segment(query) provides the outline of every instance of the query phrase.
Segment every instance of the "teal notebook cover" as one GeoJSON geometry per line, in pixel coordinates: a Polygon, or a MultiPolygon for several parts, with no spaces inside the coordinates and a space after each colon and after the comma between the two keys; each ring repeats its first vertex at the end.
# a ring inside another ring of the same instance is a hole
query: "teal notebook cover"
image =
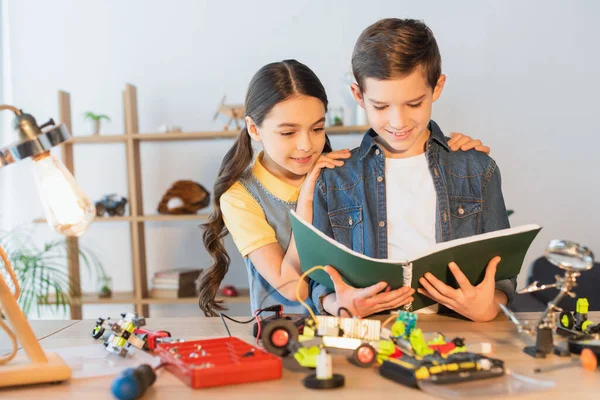
{"type": "MultiPolygon", "coordinates": [[[[426,272],[430,272],[439,279],[456,289],[458,285],[448,266],[454,260],[473,285],[479,284],[483,280],[488,262],[495,256],[500,256],[502,260],[498,266],[495,277],[496,281],[518,276],[526,254],[532,242],[542,228],[537,225],[526,225],[450,241],[438,244],[412,260],[393,260],[372,258],[356,252],[346,247],[327,236],[311,225],[298,218],[295,212],[291,211],[290,216],[292,228],[303,272],[313,267],[330,265],[335,268],[349,285],[358,288],[363,288],[384,281],[394,289],[402,287],[404,281],[403,266],[412,263],[412,277],[408,276],[415,291],[420,286],[418,281],[426,272]]],[[[322,270],[318,270],[309,274],[310,278],[333,290],[333,284],[327,273],[322,270]]],[[[415,293],[411,309],[416,310],[436,303],[428,297],[415,293]]]]}

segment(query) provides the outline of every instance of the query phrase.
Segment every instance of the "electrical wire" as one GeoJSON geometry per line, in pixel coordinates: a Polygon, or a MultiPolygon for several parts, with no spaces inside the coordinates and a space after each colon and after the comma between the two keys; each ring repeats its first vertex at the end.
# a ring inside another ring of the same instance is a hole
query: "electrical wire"
{"type": "Polygon", "coordinates": [[[278,291],[285,286],[292,283],[297,283],[300,281],[297,279],[293,279],[288,281],[287,281],[276,287],[274,287],[266,294],[263,297],[259,303],[259,308],[257,309],[262,309],[264,303],[271,295],[273,292],[278,291]]]}
{"type": "MultiPolygon", "coordinates": [[[[239,321],[223,313],[220,313],[220,316],[230,338],[232,336],[228,327],[224,319],[225,318],[226,318],[236,323],[241,324],[247,324],[254,321],[255,317],[252,318],[246,321],[239,321]]],[[[264,310],[258,310],[261,312],[264,310]]]]}
{"type": "Polygon", "coordinates": [[[272,288],[261,300],[259,303],[260,308],[254,311],[253,318],[246,321],[239,321],[223,313],[220,313],[220,317],[230,338],[232,336],[225,319],[226,318],[236,323],[243,324],[247,324],[251,322],[256,321],[258,328],[258,333],[256,339],[256,343],[258,344],[262,327],[261,320],[258,318],[262,312],[269,311],[277,311],[270,308],[275,306],[271,306],[264,308],[262,308],[263,303],[270,297],[273,292],[278,291],[283,287],[291,283],[296,282],[296,295],[297,299],[308,311],[316,325],[316,318],[314,313],[310,307],[300,298],[300,284],[309,273],[319,269],[325,270],[323,266],[318,266],[312,268],[303,274],[300,278],[287,281],[277,287],[272,288]]]}
{"type": "Polygon", "coordinates": [[[317,324],[317,320],[315,315],[312,309],[301,299],[300,292],[300,285],[301,283],[307,275],[316,270],[321,270],[325,271],[325,267],[321,266],[314,266],[302,274],[299,280],[298,281],[296,288],[296,295],[297,301],[303,305],[307,310],[311,316],[316,325],[317,324]]]}
{"type": "Polygon", "coordinates": [[[399,313],[397,312],[392,312],[390,316],[382,323],[381,327],[382,329],[386,327],[390,322],[398,317],[399,313]]]}
{"type": "Polygon", "coordinates": [[[256,340],[255,342],[258,347],[258,341],[261,335],[261,324],[259,319],[258,316],[262,311],[262,310],[258,311],[255,311],[254,315],[255,315],[256,322],[258,327],[257,330],[256,340]]]}

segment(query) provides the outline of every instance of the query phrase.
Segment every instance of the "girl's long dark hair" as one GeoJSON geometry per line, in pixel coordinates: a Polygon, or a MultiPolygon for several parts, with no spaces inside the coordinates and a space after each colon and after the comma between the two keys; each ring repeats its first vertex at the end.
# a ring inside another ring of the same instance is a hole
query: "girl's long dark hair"
{"type": "MultiPolygon", "coordinates": [[[[246,128],[242,128],[232,147],[226,154],[221,164],[213,191],[214,209],[207,223],[202,225],[203,231],[203,242],[213,261],[212,265],[203,272],[198,282],[199,306],[206,316],[217,316],[217,312],[225,310],[223,302],[214,300],[218,289],[229,268],[230,258],[223,244],[223,238],[229,233],[224,223],[220,203],[220,198],[242,175],[249,167],[253,159],[253,151],[250,137],[246,128]]],[[[245,100],[245,112],[260,128],[265,118],[275,105],[295,95],[304,95],[321,99],[326,110],[328,103],[324,87],[312,70],[305,65],[295,60],[286,60],[281,62],[272,63],[263,67],[255,74],[250,83],[245,100]]],[[[331,147],[328,137],[323,152],[331,152],[331,147]]]]}

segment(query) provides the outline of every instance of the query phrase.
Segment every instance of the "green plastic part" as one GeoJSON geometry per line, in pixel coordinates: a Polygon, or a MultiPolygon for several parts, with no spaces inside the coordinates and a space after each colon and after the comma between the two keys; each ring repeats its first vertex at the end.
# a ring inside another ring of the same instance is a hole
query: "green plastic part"
{"type": "Polygon", "coordinates": [[[304,367],[316,368],[317,362],[317,357],[320,353],[321,349],[319,346],[314,346],[306,348],[301,347],[294,355],[294,357],[299,364],[304,367]]]}
{"type": "Polygon", "coordinates": [[[406,328],[403,322],[398,320],[396,320],[393,324],[391,328],[391,332],[392,336],[397,337],[401,337],[405,334],[406,328]]]}
{"type": "Polygon", "coordinates": [[[411,333],[409,339],[413,349],[416,355],[423,356],[435,353],[432,349],[430,349],[424,339],[422,331],[420,328],[416,328],[411,333]]]}

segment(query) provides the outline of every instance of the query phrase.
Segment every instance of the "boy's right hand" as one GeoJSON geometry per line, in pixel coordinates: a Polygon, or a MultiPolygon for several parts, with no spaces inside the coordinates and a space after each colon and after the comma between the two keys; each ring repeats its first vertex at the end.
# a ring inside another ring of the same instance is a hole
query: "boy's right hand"
{"type": "Polygon", "coordinates": [[[366,288],[358,289],[351,286],[344,282],[340,274],[332,266],[326,266],[325,270],[329,275],[334,284],[336,299],[333,307],[336,312],[332,315],[337,315],[337,311],[341,307],[345,307],[351,312],[353,316],[365,317],[385,310],[398,308],[413,301],[414,288],[408,287],[404,287],[391,291],[386,282],[381,282],[366,288]]]}

